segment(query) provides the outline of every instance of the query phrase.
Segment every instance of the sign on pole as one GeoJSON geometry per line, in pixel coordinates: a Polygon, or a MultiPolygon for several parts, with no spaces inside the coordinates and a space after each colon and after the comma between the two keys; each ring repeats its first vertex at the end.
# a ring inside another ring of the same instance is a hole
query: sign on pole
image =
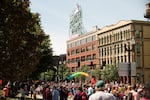
{"type": "Polygon", "coordinates": [[[129,72],[131,69],[131,76],[136,76],[136,63],[135,62],[131,62],[131,63],[129,67],[129,63],[119,63],[119,65],[118,72],[119,76],[129,76],[129,72]]]}

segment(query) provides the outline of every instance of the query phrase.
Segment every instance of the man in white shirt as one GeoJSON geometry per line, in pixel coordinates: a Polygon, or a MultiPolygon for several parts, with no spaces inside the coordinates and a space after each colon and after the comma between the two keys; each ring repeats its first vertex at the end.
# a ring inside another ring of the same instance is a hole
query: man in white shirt
{"type": "Polygon", "coordinates": [[[116,99],[113,95],[113,94],[105,92],[104,91],[104,82],[105,81],[101,80],[97,82],[96,85],[96,92],[89,97],[89,100],[116,100],[116,99]]]}

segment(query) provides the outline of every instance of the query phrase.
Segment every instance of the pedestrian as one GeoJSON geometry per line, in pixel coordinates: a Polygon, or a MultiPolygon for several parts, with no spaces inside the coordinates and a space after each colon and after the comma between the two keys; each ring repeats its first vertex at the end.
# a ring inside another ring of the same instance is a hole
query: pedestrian
{"type": "Polygon", "coordinates": [[[150,100],[150,82],[146,82],[148,83],[145,83],[143,90],[143,95],[140,100],[150,100]]]}
{"type": "Polygon", "coordinates": [[[49,85],[48,84],[45,90],[45,100],[52,100],[52,92],[49,85]]]}
{"type": "Polygon", "coordinates": [[[93,90],[92,84],[90,84],[88,85],[87,94],[89,99],[90,95],[92,95],[94,92],[94,88],[93,90]]]}
{"type": "Polygon", "coordinates": [[[34,89],[34,85],[32,85],[30,87],[31,97],[32,99],[34,89]]]}
{"type": "Polygon", "coordinates": [[[138,97],[140,97],[136,89],[136,85],[132,85],[130,93],[131,93],[131,99],[128,100],[140,100],[140,98],[138,97]]]}
{"type": "Polygon", "coordinates": [[[60,95],[59,90],[55,87],[57,86],[54,86],[52,92],[52,97],[53,99],[51,100],[59,100],[60,99],[60,95]]]}
{"type": "Polygon", "coordinates": [[[81,96],[82,91],[82,87],[78,87],[78,88],[75,94],[74,99],[75,100],[82,100],[82,94],[81,96]]]}
{"type": "Polygon", "coordinates": [[[82,92],[81,90],[82,100],[88,100],[88,98],[84,88],[83,88],[82,92]]]}
{"type": "Polygon", "coordinates": [[[96,92],[92,94],[89,98],[89,100],[116,100],[116,99],[113,95],[113,94],[106,92],[104,92],[104,82],[105,81],[101,80],[97,82],[96,85],[96,90],[95,88],[96,92]]]}
{"type": "Polygon", "coordinates": [[[74,98],[74,96],[72,91],[71,90],[68,94],[67,100],[73,100],[74,98]]]}
{"type": "Polygon", "coordinates": [[[25,90],[25,85],[22,85],[20,89],[21,95],[21,100],[25,100],[26,91],[25,90]]]}
{"type": "Polygon", "coordinates": [[[7,99],[9,90],[8,89],[7,85],[5,85],[5,87],[3,89],[3,95],[4,99],[7,99]]]}

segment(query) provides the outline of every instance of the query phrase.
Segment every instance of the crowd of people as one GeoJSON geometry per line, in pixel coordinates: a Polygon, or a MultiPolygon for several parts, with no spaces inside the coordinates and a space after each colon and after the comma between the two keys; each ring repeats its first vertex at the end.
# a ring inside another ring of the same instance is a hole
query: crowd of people
{"type": "MultiPolygon", "coordinates": [[[[140,84],[139,83],[132,85],[116,82],[111,82],[100,80],[95,83],[85,82],[77,82],[73,81],[67,82],[68,81],[62,82],[31,82],[33,83],[22,82],[17,85],[21,94],[21,100],[25,100],[26,95],[29,95],[33,100],[37,100],[37,96],[40,95],[42,100],[150,100],[150,83],[140,84]]],[[[5,100],[8,96],[9,97],[10,92],[13,92],[9,90],[11,90],[11,86],[12,85],[8,84],[3,88],[3,93],[5,100]]]]}

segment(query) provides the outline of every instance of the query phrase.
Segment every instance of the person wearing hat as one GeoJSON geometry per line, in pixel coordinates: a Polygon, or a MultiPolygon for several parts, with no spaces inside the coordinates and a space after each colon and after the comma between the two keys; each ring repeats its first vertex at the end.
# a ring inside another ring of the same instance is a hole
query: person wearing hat
{"type": "Polygon", "coordinates": [[[103,80],[101,80],[96,83],[96,87],[94,88],[96,88],[96,92],[92,94],[89,98],[89,100],[116,100],[116,99],[113,95],[113,94],[105,92],[104,91],[104,86],[105,84],[103,80]]]}

